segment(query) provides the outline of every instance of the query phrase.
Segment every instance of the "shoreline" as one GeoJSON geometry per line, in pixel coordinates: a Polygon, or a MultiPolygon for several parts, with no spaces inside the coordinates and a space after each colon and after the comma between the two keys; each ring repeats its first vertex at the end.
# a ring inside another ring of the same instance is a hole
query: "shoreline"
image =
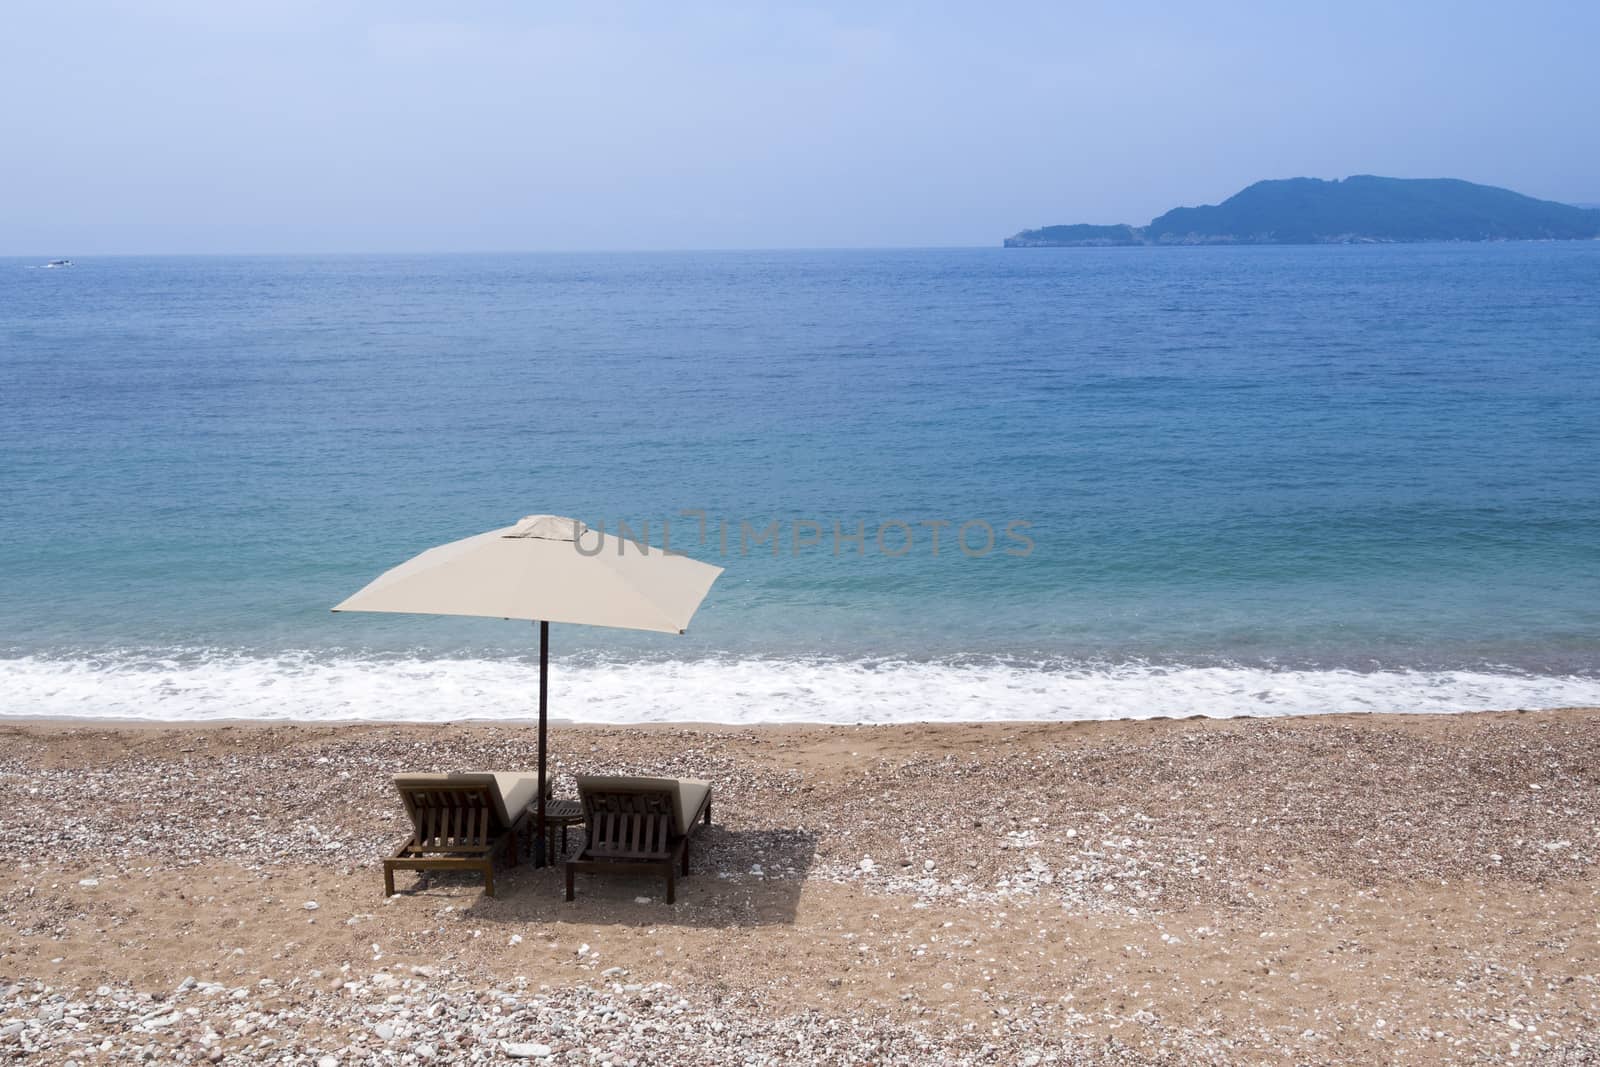
{"type": "MultiPolygon", "coordinates": [[[[1466,718],[1579,714],[1600,714],[1600,705],[1573,705],[1564,707],[1475,709],[1452,711],[1347,711],[1214,715],[1203,713],[1114,718],[951,719],[839,722],[803,720],[766,720],[750,722],[707,720],[654,720],[634,722],[588,721],[550,715],[547,721],[551,729],[733,732],[737,731],[892,730],[899,728],[1090,728],[1145,724],[1357,722],[1392,723],[1466,718]]],[[[413,728],[421,730],[455,727],[488,728],[538,727],[537,714],[526,718],[397,719],[307,719],[248,717],[200,719],[121,718],[94,716],[0,716],[0,733],[9,727],[80,729],[139,729],[166,730],[240,728],[413,728]]]]}
{"type": "MultiPolygon", "coordinates": [[[[865,663],[716,659],[568,666],[553,670],[551,711],[562,721],[622,724],[644,722],[756,724],[1121,720],[1166,717],[1279,717],[1316,713],[1431,713],[1600,706],[1600,676],[1519,674],[1506,671],[1423,671],[1269,670],[1217,667],[1048,668],[1010,664],[901,663],[885,667],[865,663]]],[[[227,656],[189,663],[21,659],[0,660],[0,717],[113,721],[313,721],[526,722],[537,714],[535,675],[521,662],[496,660],[299,660],[227,656]]]]}

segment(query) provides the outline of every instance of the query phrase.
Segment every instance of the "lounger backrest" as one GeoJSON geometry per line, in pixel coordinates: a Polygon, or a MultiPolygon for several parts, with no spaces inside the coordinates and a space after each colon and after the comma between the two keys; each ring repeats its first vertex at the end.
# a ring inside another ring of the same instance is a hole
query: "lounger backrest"
{"type": "Polygon", "coordinates": [[[575,780],[586,815],[592,810],[592,800],[608,807],[626,806],[641,810],[661,810],[669,816],[669,829],[675,835],[682,835],[687,828],[686,823],[694,814],[684,810],[678,779],[660,777],[580,775],[575,780]]]}
{"type": "Polygon", "coordinates": [[[618,858],[660,858],[670,854],[674,843],[684,832],[679,813],[677,782],[673,779],[611,776],[578,776],[577,784],[587,823],[590,852],[618,858]]]}
{"type": "Polygon", "coordinates": [[[456,773],[452,774],[415,774],[396,776],[394,782],[402,797],[419,845],[438,850],[484,848],[514,824],[493,773],[456,773]]]}

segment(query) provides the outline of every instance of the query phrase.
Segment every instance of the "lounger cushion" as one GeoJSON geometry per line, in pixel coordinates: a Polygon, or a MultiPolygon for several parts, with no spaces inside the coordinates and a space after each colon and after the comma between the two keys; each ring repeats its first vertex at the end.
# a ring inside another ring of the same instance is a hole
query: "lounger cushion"
{"type": "Polygon", "coordinates": [[[711,782],[694,779],[678,779],[677,808],[680,828],[686,831],[690,828],[711,790],[711,782]]]}
{"type": "Polygon", "coordinates": [[[536,799],[538,785],[538,775],[513,772],[455,772],[451,773],[423,773],[399,775],[394,778],[395,786],[403,792],[409,788],[425,788],[449,785],[462,787],[485,786],[502,829],[509,829],[522,817],[528,805],[536,799]]]}
{"type": "Polygon", "coordinates": [[[636,792],[660,791],[670,793],[673,797],[676,819],[675,833],[682,834],[691,829],[694,818],[711,789],[711,783],[703,780],[628,776],[597,776],[579,775],[576,780],[580,795],[611,790],[624,790],[636,792]]]}
{"type": "Polygon", "coordinates": [[[496,781],[508,818],[508,825],[513,825],[536,800],[538,789],[538,774],[529,774],[497,771],[490,772],[496,781]]]}

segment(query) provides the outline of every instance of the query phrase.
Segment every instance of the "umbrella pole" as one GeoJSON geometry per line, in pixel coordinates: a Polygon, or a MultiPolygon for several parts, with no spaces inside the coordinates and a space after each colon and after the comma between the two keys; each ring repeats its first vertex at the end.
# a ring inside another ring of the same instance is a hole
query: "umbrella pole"
{"type": "Polygon", "coordinates": [[[539,719],[538,732],[538,772],[537,827],[535,866],[543,866],[546,861],[547,734],[548,670],[549,621],[542,620],[538,623],[540,640],[539,719]]]}

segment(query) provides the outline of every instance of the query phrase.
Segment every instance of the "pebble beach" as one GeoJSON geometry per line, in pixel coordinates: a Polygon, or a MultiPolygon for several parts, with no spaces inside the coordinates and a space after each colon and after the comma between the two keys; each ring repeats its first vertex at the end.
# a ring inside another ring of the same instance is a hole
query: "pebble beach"
{"type": "Polygon", "coordinates": [[[861,727],[556,727],[551,734],[557,795],[572,795],[571,775],[593,771],[688,775],[715,782],[715,824],[699,837],[675,907],[652,878],[580,877],[575,902],[562,900],[559,871],[525,862],[499,871],[495,899],[464,874],[400,874],[398,895],[384,898],[379,860],[406,832],[389,776],[418,769],[525,769],[535,760],[533,730],[519,724],[126,726],[35,722],[0,727],[0,795],[10,861],[0,873],[0,1058],[34,1063],[427,1064],[702,1064],[1591,1063],[1600,1053],[1600,835],[1600,710],[1458,715],[861,727]]]}

